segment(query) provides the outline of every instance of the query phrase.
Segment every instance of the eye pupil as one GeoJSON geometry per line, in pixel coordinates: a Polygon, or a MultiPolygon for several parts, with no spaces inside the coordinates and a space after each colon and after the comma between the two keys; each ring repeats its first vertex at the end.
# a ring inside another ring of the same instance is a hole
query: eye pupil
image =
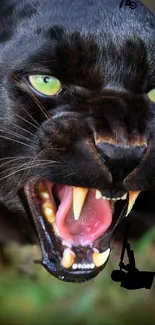
{"type": "Polygon", "coordinates": [[[45,77],[44,80],[45,83],[48,83],[49,81],[49,77],[45,77]]]}

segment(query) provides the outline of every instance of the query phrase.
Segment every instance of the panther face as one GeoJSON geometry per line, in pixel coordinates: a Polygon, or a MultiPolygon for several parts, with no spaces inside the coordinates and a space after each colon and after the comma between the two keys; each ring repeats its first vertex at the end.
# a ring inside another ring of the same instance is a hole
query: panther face
{"type": "Polygon", "coordinates": [[[1,115],[0,120],[0,144],[1,148],[0,181],[1,208],[16,227],[20,225],[20,233],[32,231],[31,224],[39,240],[42,251],[42,264],[52,274],[63,281],[80,282],[94,278],[104,267],[110,255],[110,241],[113,233],[122,218],[129,214],[139,193],[154,185],[155,173],[155,90],[155,41],[154,37],[155,19],[139,2],[134,12],[128,6],[119,10],[119,1],[88,0],[75,2],[68,0],[64,2],[51,0],[37,1],[33,0],[31,4],[27,0],[21,1],[4,1],[2,14],[5,19],[1,17],[0,78],[1,115]]]}

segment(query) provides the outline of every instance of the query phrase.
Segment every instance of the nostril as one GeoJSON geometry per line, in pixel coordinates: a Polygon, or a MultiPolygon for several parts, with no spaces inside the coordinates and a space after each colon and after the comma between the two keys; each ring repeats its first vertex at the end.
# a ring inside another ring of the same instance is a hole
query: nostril
{"type": "Polygon", "coordinates": [[[107,143],[102,142],[98,142],[97,144],[97,148],[103,159],[104,158],[106,161],[109,157],[109,159],[115,159],[116,157],[117,154],[118,156],[118,149],[115,145],[107,143]]]}
{"type": "Polygon", "coordinates": [[[99,152],[105,160],[118,160],[123,159],[127,160],[128,159],[133,161],[137,161],[137,162],[141,160],[147,148],[147,146],[146,145],[136,146],[128,146],[130,145],[124,146],[115,144],[100,142],[98,142],[96,146],[99,152]]]}
{"type": "Polygon", "coordinates": [[[106,166],[112,175],[113,178],[115,182],[119,183],[123,181],[125,177],[135,169],[140,163],[144,155],[147,148],[146,144],[140,145],[136,145],[132,146],[128,145],[124,146],[123,145],[115,144],[104,142],[98,142],[96,145],[97,149],[101,156],[103,160],[103,162],[106,166]]]}

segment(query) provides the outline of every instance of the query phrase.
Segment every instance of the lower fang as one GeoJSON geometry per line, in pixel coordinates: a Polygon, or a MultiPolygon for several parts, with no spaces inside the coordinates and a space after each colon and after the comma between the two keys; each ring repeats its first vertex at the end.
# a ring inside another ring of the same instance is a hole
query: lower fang
{"type": "Polygon", "coordinates": [[[107,260],[109,256],[110,252],[110,248],[108,248],[105,252],[101,253],[97,252],[93,253],[92,257],[93,259],[93,261],[96,267],[99,267],[103,265],[107,260]]]}
{"type": "Polygon", "coordinates": [[[49,203],[44,203],[42,206],[42,210],[43,214],[48,222],[52,223],[56,221],[56,215],[54,210],[55,210],[51,204],[49,203]]]}
{"type": "Polygon", "coordinates": [[[68,248],[64,250],[63,257],[61,261],[61,265],[65,268],[70,268],[73,264],[75,260],[75,256],[74,252],[73,252],[69,249],[68,248]]]}

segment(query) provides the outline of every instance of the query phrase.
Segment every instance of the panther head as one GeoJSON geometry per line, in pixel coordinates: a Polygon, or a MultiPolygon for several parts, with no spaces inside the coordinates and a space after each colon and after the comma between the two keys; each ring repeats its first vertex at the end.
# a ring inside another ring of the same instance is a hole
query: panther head
{"type": "Polygon", "coordinates": [[[155,18],[140,2],[134,11],[127,7],[119,8],[119,0],[101,0],[57,1],[43,0],[30,2],[26,0],[18,6],[18,1],[10,2],[13,6],[7,7],[10,1],[4,1],[5,25],[1,17],[1,42],[0,93],[1,98],[0,137],[1,144],[0,186],[1,206],[5,208],[10,219],[18,216],[25,228],[27,221],[32,225],[40,242],[42,253],[42,265],[52,274],[61,280],[73,282],[83,282],[96,276],[104,267],[110,255],[110,242],[113,232],[122,219],[129,214],[139,193],[154,185],[155,173],[155,43],[154,33],[155,29],[155,18]]]}

